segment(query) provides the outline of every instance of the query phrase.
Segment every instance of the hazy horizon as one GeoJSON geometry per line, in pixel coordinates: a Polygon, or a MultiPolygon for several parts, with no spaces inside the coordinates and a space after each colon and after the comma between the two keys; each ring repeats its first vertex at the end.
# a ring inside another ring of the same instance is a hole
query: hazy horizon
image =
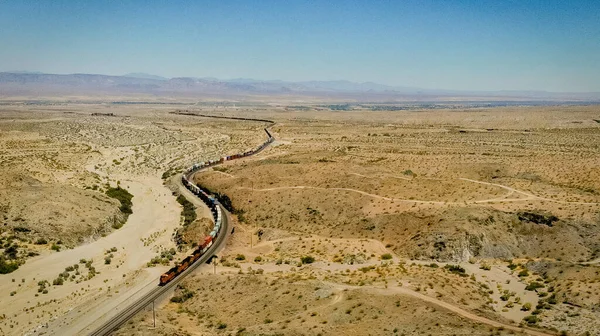
{"type": "Polygon", "coordinates": [[[431,89],[473,91],[506,91],[600,92],[600,3],[592,1],[568,3],[534,1],[522,2],[510,1],[487,3],[472,1],[408,1],[400,3],[327,1],[315,4],[295,1],[283,3],[267,1],[249,4],[243,1],[188,3],[176,1],[77,3],[66,1],[43,3],[28,1],[7,1],[0,4],[0,71],[35,71],[60,74],[85,73],[121,76],[130,73],[145,73],[165,77],[188,77],[228,79],[249,78],[258,80],[307,81],[332,81],[345,80],[357,83],[371,82],[385,85],[431,89]]]}

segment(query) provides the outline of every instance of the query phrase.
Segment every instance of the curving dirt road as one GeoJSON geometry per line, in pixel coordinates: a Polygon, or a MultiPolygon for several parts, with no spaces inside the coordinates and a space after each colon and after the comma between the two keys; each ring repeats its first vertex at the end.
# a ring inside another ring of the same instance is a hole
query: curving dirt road
{"type": "MultiPolygon", "coordinates": [[[[348,188],[332,187],[328,188],[324,187],[304,186],[290,186],[267,188],[260,189],[254,188],[253,191],[265,192],[281,190],[302,189],[327,190],[332,190],[345,191],[357,193],[370,197],[380,199],[397,202],[424,204],[451,205],[477,204],[501,202],[519,202],[536,200],[552,202],[564,204],[593,205],[598,205],[599,203],[581,202],[563,201],[546,198],[538,196],[516,189],[506,186],[498,184],[463,178],[458,179],[469,182],[494,186],[507,190],[508,193],[500,197],[489,199],[461,202],[439,201],[401,199],[383,196],[366,192],[356,189],[348,188]],[[527,197],[521,198],[505,198],[516,193],[527,197]]],[[[236,187],[239,189],[249,190],[252,188],[244,187],[236,187]]],[[[369,178],[368,176],[352,173],[351,174],[369,178]]]]}
{"type": "Polygon", "coordinates": [[[391,295],[398,294],[410,296],[426,302],[428,302],[473,321],[492,326],[498,328],[502,328],[518,332],[522,332],[534,336],[554,336],[556,335],[528,328],[523,328],[512,325],[499,322],[480,316],[474,314],[454,305],[423,294],[401,286],[388,285],[388,288],[383,288],[372,286],[352,286],[333,283],[328,283],[340,289],[365,289],[381,295],[391,295]]]}

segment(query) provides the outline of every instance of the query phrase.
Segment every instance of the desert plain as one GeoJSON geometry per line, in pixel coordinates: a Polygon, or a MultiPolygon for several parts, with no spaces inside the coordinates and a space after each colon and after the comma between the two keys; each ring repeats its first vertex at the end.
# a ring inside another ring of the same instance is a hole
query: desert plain
{"type": "Polygon", "coordinates": [[[139,314],[115,333],[122,335],[600,335],[600,107],[572,105],[387,109],[340,111],[321,103],[177,103],[51,102],[27,104],[5,101],[0,106],[0,207],[1,281],[0,335],[76,335],[157,285],[159,275],[184,257],[211,228],[209,211],[196,201],[191,223],[179,199],[178,175],[192,164],[242,152],[265,141],[267,126],[277,141],[258,155],[230,162],[194,175],[197,184],[231,199],[230,218],[235,229],[213,264],[200,267],[154,307],[139,314]],[[274,125],[258,121],[217,119],[192,114],[272,120],[274,125]]]}

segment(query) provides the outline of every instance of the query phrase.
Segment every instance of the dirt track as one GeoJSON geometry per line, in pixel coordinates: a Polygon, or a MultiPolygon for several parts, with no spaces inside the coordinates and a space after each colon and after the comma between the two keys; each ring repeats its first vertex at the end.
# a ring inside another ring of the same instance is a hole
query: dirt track
{"type": "Polygon", "coordinates": [[[536,336],[553,336],[554,334],[534,330],[527,328],[522,328],[492,320],[476,315],[458,307],[443,301],[427,296],[404,287],[394,285],[383,288],[368,286],[357,287],[359,286],[336,285],[341,289],[347,288],[358,289],[368,288],[368,290],[384,295],[392,295],[397,294],[408,295],[423,301],[429,302],[473,321],[489,325],[497,328],[502,327],[502,328],[519,332],[523,332],[529,335],[536,336]]]}
{"type": "MultiPolygon", "coordinates": [[[[510,192],[503,196],[490,199],[472,201],[456,202],[441,201],[421,200],[401,199],[382,196],[351,188],[331,188],[308,186],[297,186],[281,187],[265,188],[261,189],[244,187],[236,187],[239,189],[250,190],[264,192],[281,190],[302,189],[328,190],[345,191],[357,193],[374,198],[397,202],[424,204],[435,204],[439,205],[452,204],[475,204],[501,202],[519,202],[536,200],[541,201],[545,201],[566,204],[591,205],[596,205],[599,203],[562,201],[548,198],[544,198],[503,185],[479,181],[464,178],[460,178],[460,180],[476,183],[494,186],[508,190],[510,192]],[[525,198],[506,198],[512,194],[517,193],[526,196],[525,198]]],[[[355,174],[359,176],[366,177],[365,175],[355,174]]]]}

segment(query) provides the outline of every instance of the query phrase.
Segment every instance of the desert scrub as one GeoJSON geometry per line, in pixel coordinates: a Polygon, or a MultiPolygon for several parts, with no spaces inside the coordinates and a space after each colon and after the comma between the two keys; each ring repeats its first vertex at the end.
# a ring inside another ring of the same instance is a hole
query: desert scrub
{"type": "Polygon", "coordinates": [[[166,266],[170,264],[170,261],[172,261],[176,252],[175,248],[170,248],[172,249],[162,251],[160,255],[161,256],[156,256],[149,261],[146,266],[148,267],[152,267],[159,264],[164,265],[166,266]]]}
{"type": "Polygon", "coordinates": [[[182,209],[181,215],[184,219],[184,221],[183,225],[186,226],[190,224],[195,221],[197,217],[196,212],[196,207],[190,202],[182,195],[177,196],[177,202],[181,204],[183,207],[183,211],[182,209]]]}
{"type": "Polygon", "coordinates": [[[45,245],[49,242],[44,238],[38,238],[35,243],[37,245],[45,245]]]}
{"type": "Polygon", "coordinates": [[[467,277],[465,269],[458,265],[446,265],[444,268],[446,269],[451,273],[457,274],[464,277],[467,277]]]}
{"type": "Polygon", "coordinates": [[[384,260],[388,260],[392,259],[392,255],[390,253],[386,253],[386,254],[381,255],[381,259],[384,260]]]}
{"type": "Polygon", "coordinates": [[[413,176],[414,174],[414,172],[412,170],[408,169],[402,172],[404,175],[413,176]]]}
{"type": "Polygon", "coordinates": [[[532,307],[531,303],[525,303],[521,308],[522,311],[530,311],[532,307]]]}
{"type": "Polygon", "coordinates": [[[182,303],[186,301],[194,296],[194,292],[193,292],[182,286],[179,286],[179,289],[181,289],[181,291],[180,295],[173,296],[170,300],[171,302],[178,303],[182,303]]]}
{"type": "Polygon", "coordinates": [[[172,168],[170,168],[162,174],[161,178],[164,180],[165,180],[174,175],[177,174],[177,171],[172,168]]]}
{"type": "Polygon", "coordinates": [[[133,195],[126,190],[119,186],[116,188],[110,188],[106,191],[106,195],[110,197],[118,200],[121,204],[119,209],[126,217],[132,213],[132,201],[133,195]]]}
{"type": "Polygon", "coordinates": [[[10,262],[6,260],[3,256],[0,256],[0,274],[6,274],[10,273],[14,271],[19,267],[19,263],[15,261],[10,262]]]}
{"type": "Polygon", "coordinates": [[[529,291],[534,291],[540,288],[542,288],[545,286],[542,284],[534,281],[527,285],[525,289],[529,291]]]}
{"type": "Polygon", "coordinates": [[[303,256],[301,259],[302,264],[310,264],[314,262],[315,260],[315,258],[311,256],[303,256]]]}
{"type": "Polygon", "coordinates": [[[241,254],[237,254],[239,255],[236,255],[235,260],[240,261],[244,261],[246,259],[245,255],[241,254]]]}

